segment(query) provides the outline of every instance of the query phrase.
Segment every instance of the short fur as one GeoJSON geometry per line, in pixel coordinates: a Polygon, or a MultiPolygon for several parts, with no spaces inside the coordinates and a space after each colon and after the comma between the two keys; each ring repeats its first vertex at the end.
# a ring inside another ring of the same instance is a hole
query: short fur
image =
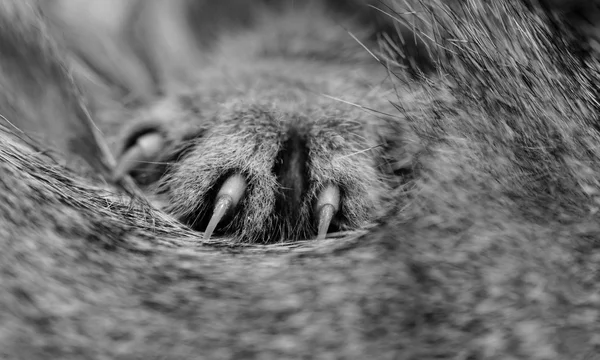
{"type": "MultiPolygon", "coordinates": [[[[258,26],[244,35],[223,38],[212,62],[203,68],[192,91],[174,95],[136,114],[144,125],[154,124],[184,150],[162,181],[171,188],[171,211],[197,206],[207,187],[201,170],[214,177],[238,167],[257,173],[278,155],[272,144],[281,143],[296,118],[305,126],[326,132],[305,137],[326,147],[313,158],[325,159],[342,154],[339,168],[313,161],[313,169],[323,169],[323,180],[358,167],[366,182],[350,179],[357,199],[345,213],[362,208],[362,190],[381,197],[389,183],[376,176],[375,156],[350,151],[367,149],[387,138],[382,154],[399,163],[400,185],[378,226],[336,239],[268,245],[247,244],[221,239],[206,240],[160,211],[112,192],[50,161],[9,132],[3,132],[0,151],[0,310],[0,355],[9,358],[262,358],[551,359],[592,359],[600,353],[598,183],[596,58],[572,52],[569,30],[561,17],[514,1],[471,1],[454,4],[452,10],[435,0],[422,3],[417,35],[430,50],[437,72],[417,81],[399,71],[391,84],[375,87],[377,67],[364,62],[307,56],[306,45],[321,55],[326,43],[302,33],[298,49],[289,40],[273,54],[263,50],[279,43],[259,40],[281,34],[258,26]],[[381,118],[332,98],[338,98],[386,113],[392,110],[381,95],[392,89],[397,112],[381,118]],[[185,137],[203,111],[210,126],[191,135],[211,133],[213,137],[185,137]],[[235,153],[256,142],[266,150],[235,153]],[[231,137],[229,153],[217,139],[225,134],[231,137]],[[274,139],[259,143],[253,131],[274,139]],[[390,140],[389,123],[398,126],[390,140]],[[240,54],[256,56],[246,63],[240,54]],[[348,125],[346,134],[337,122],[348,125]],[[356,131],[351,120],[360,120],[356,131]]],[[[16,1],[1,0],[2,33],[41,21],[29,7],[17,7],[19,18],[12,15],[16,1]]],[[[387,41],[387,51],[374,55],[392,69],[400,69],[397,41],[387,41]]],[[[106,128],[120,128],[107,109],[96,114],[106,128]]],[[[250,216],[260,217],[259,204],[269,200],[249,197],[250,216]]],[[[23,69],[45,69],[39,58],[25,58],[23,69]]],[[[24,83],[14,82],[31,106],[37,105],[24,83]]],[[[278,30],[295,24],[273,18],[266,23],[278,30]]],[[[243,224],[238,237],[260,232],[250,224],[243,224]]],[[[319,22],[322,18],[311,12],[294,18],[319,22]]],[[[268,194],[270,173],[256,179],[267,183],[260,194],[268,194]]],[[[54,85],[54,77],[41,77],[54,85]]],[[[0,66],[8,60],[2,52],[0,66]]]]}

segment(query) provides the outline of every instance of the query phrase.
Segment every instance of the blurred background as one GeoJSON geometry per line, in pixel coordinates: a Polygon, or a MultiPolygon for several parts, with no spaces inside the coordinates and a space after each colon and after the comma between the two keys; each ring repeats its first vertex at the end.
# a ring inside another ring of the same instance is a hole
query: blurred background
{"type": "MultiPolygon", "coordinates": [[[[431,43],[444,27],[434,28],[425,14],[437,11],[443,6],[460,8],[459,1],[453,0],[232,0],[45,0],[39,3],[56,35],[71,52],[77,80],[90,98],[99,99],[99,94],[116,95],[120,102],[127,104],[149,103],[159,95],[173,91],[194,77],[189,75],[203,65],[203,54],[208,53],[221,35],[249,28],[258,21],[264,20],[264,13],[287,7],[299,7],[312,3],[322,7],[333,17],[351,19],[372,30],[372,40],[383,39],[393,43],[392,47],[407,70],[413,74],[429,73],[435,70],[436,55],[430,55],[434,48],[431,43]]],[[[600,13],[597,1],[574,0],[515,0],[547,14],[548,19],[560,25],[561,41],[569,42],[576,53],[600,53],[600,45],[597,25],[600,13]]]]}
{"type": "Polygon", "coordinates": [[[367,5],[384,4],[380,1],[358,0],[312,0],[300,2],[289,0],[222,0],[218,1],[200,0],[48,0],[40,2],[41,7],[56,35],[72,53],[79,82],[95,93],[103,89],[117,92],[125,102],[148,102],[156,96],[171,90],[189,79],[189,72],[201,65],[203,53],[208,52],[220,35],[249,27],[265,14],[265,10],[273,11],[285,7],[298,7],[307,3],[318,4],[335,16],[351,18],[372,28],[374,34],[386,29],[395,31],[389,17],[367,5]]]}

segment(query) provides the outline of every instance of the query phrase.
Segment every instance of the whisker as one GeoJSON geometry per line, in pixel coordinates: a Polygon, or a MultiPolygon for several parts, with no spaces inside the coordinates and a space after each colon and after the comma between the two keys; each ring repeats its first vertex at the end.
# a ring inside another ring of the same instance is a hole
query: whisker
{"type": "Polygon", "coordinates": [[[337,159],[341,159],[360,154],[367,152],[379,147],[381,147],[385,144],[378,144],[362,150],[361,150],[348,154],[342,155],[335,158],[337,159]]]}
{"type": "Polygon", "coordinates": [[[138,160],[131,160],[127,162],[132,162],[146,164],[164,165],[172,165],[177,163],[175,162],[157,162],[138,160]]]}
{"type": "Polygon", "coordinates": [[[378,62],[381,63],[380,59],[362,42],[350,31],[346,30],[349,35],[360,45],[378,62]]]}
{"type": "Polygon", "coordinates": [[[335,101],[341,102],[355,107],[364,110],[374,113],[375,113],[392,117],[397,117],[393,115],[385,112],[380,111],[358,104],[345,100],[332,96],[322,93],[320,93],[320,95],[335,101]]]}
{"type": "MultiPolygon", "coordinates": [[[[368,7],[370,7],[386,15],[396,21],[400,23],[404,23],[404,20],[391,14],[388,12],[376,6],[369,4],[368,3],[368,7]]],[[[395,14],[397,15],[415,15],[418,13],[415,11],[407,11],[409,12],[397,13],[395,14]]],[[[387,4],[386,7],[388,7],[387,4]]]]}

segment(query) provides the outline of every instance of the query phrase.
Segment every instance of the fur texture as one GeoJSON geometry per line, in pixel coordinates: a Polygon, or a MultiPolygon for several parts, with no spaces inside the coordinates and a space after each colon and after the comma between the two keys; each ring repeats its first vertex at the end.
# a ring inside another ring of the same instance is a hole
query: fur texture
{"type": "MultiPolygon", "coordinates": [[[[152,124],[186,152],[168,161],[167,177],[162,179],[173,211],[203,204],[204,180],[241,167],[258,175],[264,164],[278,157],[275,144],[285,143],[291,127],[300,133],[308,126],[306,141],[318,142],[327,150],[314,153],[314,159],[328,159],[388,141],[381,153],[400,164],[399,187],[376,228],[357,230],[339,239],[260,245],[222,239],[204,240],[196,233],[145,202],[108,191],[105,187],[59,166],[6,130],[0,143],[0,335],[0,355],[7,358],[249,358],[564,359],[594,359],[600,352],[600,317],[598,196],[597,59],[571,51],[571,26],[555,13],[513,1],[472,1],[446,5],[434,0],[415,4],[416,35],[430,52],[437,71],[418,81],[399,70],[387,85],[374,87],[378,68],[361,60],[317,59],[287,39],[274,54],[264,50],[277,42],[260,40],[280,34],[255,25],[241,35],[224,38],[199,72],[197,85],[140,111],[113,107],[96,113],[102,127],[122,129],[111,114],[136,115],[141,126],[152,124]],[[382,118],[331,98],[337,97],[386,113],[392,110],[381,95],[391,90],[397,112],[382,118]],[[256,142],[265,151],[234,153],[256,142]],[[222,148],[224,136],[231,140],[231,153],[222,148]],[[273,137],[260,143],[253,131],[273,137]],[[293,126],[292,119],[301,119],[302,126],[293,126]]],[[[312,161],[313,171],[329,181],[333,175],[359,167],[367,182],[347,181],[360,190],[350,212],[363,207],[362,190],[381,197],[389,183],[376,176],[378,155],[360,153],[333,167],[312,161]]],[[[40,20],[27,8],[17,8],[21,17],[5,16],[16,2],[2,1],[3,31],[40,20]]],[[[391,69],[401,70],[401,43],[384,36],[384,51],[375,55],[391,69]]],[[[27,103],[38,105],[24,83],[15,82],[27,103]]],[[[320,39],[302,37],[308,46],[329,50],[320,39]]],[[[25,68],[44,69],[38,58],[26,58],[25,68]]],[[[255,177],[266,183],[259,194],[269,193],[267,170],[255,177]]],[[[309,12],[295,18],[310,23],[321,18],[309,12]]],[[[407,14],[410,1],[397,4],[396,12],[407,14]]],[[[262,210],[248,203],[254,217],[262,210]]],[[[241,225],[242,237],[254,227],[241,225]]]]}

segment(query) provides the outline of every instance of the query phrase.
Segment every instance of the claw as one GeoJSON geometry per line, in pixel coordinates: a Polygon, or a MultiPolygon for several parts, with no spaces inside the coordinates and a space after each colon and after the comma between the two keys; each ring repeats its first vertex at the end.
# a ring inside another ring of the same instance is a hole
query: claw
{"type": "Polygon", "coordinates": [[[335,213],[334,206],[330,204],[326,204],[320,208],[318,215],[319,222],[318,225],[318,231],[317,240],[324,240],[326,236],[331,222],[335,213]]]}
{"type": "Polygon", "coordinates": [[[204,239],[209,240],[216,227],[222,219],[233,207],[233,200],[229,195],[224,195],[219,197],[215,205],[214,209],[213,214],[207,227],[204,234],[204,239]]]}
{"type": "Polygon", "coordinates": [[[243,196],[248,183],[241,174],[235,174],[228,178],[222,186],[217,195],[217,199],[212,216],[206,229],[204,235],[204,239],[208,240],[224,216],[237,206],[243,196]]]}
{"type": "Polygon", "coordinates": [[[340,203],[340,193],[339,188],[335,185],[329,185],[321,192],[318,198],[316,207],[318,216],[318,231],[317,240],[322,240],[326,237],[329,227],[334,216],[339,209],[340,203]]]}
{"type": "Polygon", "coordinates": [[[165,141],[164,137],[160,134],[156,132],[153,132],[142,135],[137,139],[135,144],[128,149],[120,158],[117,165],[114,170],[113,175],[113,179],[117,181],[123,178],[139,165],[140,162],[147,161],[154,159],[163,148],[165,141]]]}

